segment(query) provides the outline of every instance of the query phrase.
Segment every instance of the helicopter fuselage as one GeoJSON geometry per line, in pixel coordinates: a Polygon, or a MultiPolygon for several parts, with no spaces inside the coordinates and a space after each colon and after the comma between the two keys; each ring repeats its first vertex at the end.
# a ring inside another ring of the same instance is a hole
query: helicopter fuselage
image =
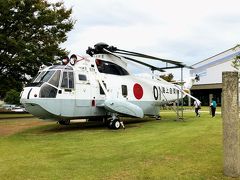
{"type": "Polygon", "coordinates": [[[130,74],[127,69],[127,65],[123,60],[108,54],[100,54],[93,57],[82,57],[72,64],[68,63],[67,65],[55,65],[41,69],[37,77],[29,84],[24,89],[21,95],[21,102],[28,112],[42,119],[63,120],[71,119],[107,117],[112,113],[121,114],[127,116],[143,117],[145,115],[155,116],[159,115],[160,106],[176,100],[186,95],[181,95],[180,86],[169,83],[159,78],[153,77],[143,77],[130,74]]]}

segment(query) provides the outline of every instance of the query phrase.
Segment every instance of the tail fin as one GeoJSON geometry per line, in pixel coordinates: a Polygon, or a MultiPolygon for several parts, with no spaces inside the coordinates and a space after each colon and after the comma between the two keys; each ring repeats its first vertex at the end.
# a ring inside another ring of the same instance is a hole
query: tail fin
{"type": "Polygon", "coordinates": [[[185,92],[189,93],[191,88],[194,84],[196,82],[200,80],[199,76],[197,75],[194,77],[190,77],[186,83],[184,84],[183,89],[185,92]]]}

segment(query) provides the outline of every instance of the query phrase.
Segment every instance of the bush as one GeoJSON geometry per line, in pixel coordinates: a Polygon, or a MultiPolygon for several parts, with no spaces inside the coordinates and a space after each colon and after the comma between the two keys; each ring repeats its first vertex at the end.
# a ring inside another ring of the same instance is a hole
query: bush
{"type": "Polygon", "coordinates": [[[6,97],[5,97],[4,101],[9,104],[14,104],[19,105],[20,103],[20,93],[13,89],[12,89],[6,93],[6,97]]]}

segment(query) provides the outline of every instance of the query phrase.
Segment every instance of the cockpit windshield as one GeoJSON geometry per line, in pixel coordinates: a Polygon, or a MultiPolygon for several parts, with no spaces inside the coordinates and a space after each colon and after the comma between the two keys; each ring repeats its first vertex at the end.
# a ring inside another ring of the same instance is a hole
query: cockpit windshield
{"type": "Polygon", "coordinates": [[[47,71],[43,71],[36,76],[37,77],[33,79],[31,83],[28,84],[28,87],[40,87],[39,96],[39,98],[56,98],[58,90],[59,89],[65,89],[67,92],[67,90],[71,92],[71,89],[74,89],[74,76],[73,71],[69,70],[63,70],[60,68],[56,69],[48,69],[47,71]],[[59,88],[59,86],[61,82],[61,86],[59,88]]]}
{"type": "Polygon", "coordinates": [[[47,82],[52,76],[55,72],[56,71],[42,71],[37,77],[35,80],[33,80],[34,83],[43,82],[47,82]]]}
{"type": "Polygon", "coordinates": [[[61,72],[60,70],[52,70],[48,71],[43,71],[32,80],[32,82],[27,86],[40,86],[45,82],[47,82],[57,87],[58,87],[59,83],[60,76],[61,72]]]}

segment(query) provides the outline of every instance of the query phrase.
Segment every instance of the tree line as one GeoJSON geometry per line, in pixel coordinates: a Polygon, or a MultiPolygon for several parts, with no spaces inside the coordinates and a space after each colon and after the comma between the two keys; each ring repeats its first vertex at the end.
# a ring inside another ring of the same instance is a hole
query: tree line
{"type": "Polygon", "coordinates": [[[72,8],[66,8],[62,2],[52,3],[46,0],[0,0],[0,75],[0,98],[5,97],[7,92],[11,89],[13,89],[19,93],[22,89],[24,84],[28,82],[37,73],[40,66],[44,64],[49,65],[55,62],[62,57],[68,54],[67,50],[60,47],[59,45],[67,40],[67,32],[71,31],[75,22],[71,17],[72,12],[72,8]]]}

